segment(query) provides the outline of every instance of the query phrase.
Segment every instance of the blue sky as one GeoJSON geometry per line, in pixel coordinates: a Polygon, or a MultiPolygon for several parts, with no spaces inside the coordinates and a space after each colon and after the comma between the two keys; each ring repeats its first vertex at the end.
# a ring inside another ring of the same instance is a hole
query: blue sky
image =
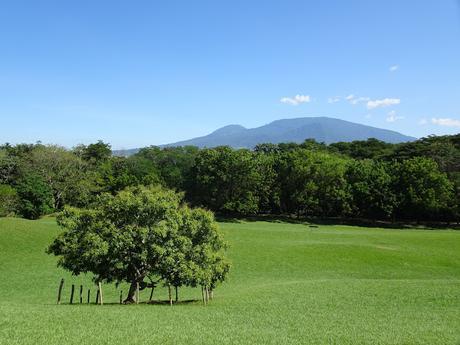
{"type": "Polygon", "coordinates": [[[79,143],[89,143],[100,139],[110,142],[114,148],[128,148],[172,142],[205,134],[227,124],[241,124],[247,127],[256,127],[277,119],[307,116],[329,116],[397,131],[418,137],[434,134],[452,134],[460,132],[460,6],[458,1],[338,1],[115,1],[15,1],[0,3],[0,141],[13,143],[42,141],[71,147],[79,143]]]}

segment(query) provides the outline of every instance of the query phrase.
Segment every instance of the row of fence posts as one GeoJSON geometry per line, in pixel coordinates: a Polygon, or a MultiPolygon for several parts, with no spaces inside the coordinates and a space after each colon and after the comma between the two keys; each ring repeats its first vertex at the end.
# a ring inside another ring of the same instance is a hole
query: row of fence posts
{"type": "MultiPolygon", "coordinates": [[[[206,286],[202,286],[201,288],[203,305],[207,305],[209,301],[213,299],[213,291],[206,286]]],[[[99,281],[96,295],[95,304],[103,305],[102,285],[99,281]]],[[[57,304],[61,304],[62,291],[64,286],[64,278],[62,278],[59,285],[58,292],[57,300],[57,304]]],[[[73,304],[75,289],[75,284],[71,284],[71,291],[69,304],[73,304]]],[[[136,304],[139,304],[140,296],[140,290],[139,283],[137,283],[136,290],[136,304]]],[[[83,285],[80,285],[79,294],[79,303],[83,305],[83,285]]],[[[172,307],[173,304],[171,286],[172,285],[168,285],[169,302],[172,307]]],[[[87,304],[90,304],[91,291],[88,287],[87,294],[87,304]]],[[[123,305],[123,292],[121,289],[119,297],[119,303],[123,305]]],[[[176,303],[178,300],[178,289],[179,288],[175,287],[176,299],[176,303]]],[[[150,301],[152,300],[154,287],[152,287],[149,300],[150,301]]]]}
{"type": "MultiPolygon", "coordinates": [[[[103,304],[103,299],[102,286],[100,282],[99,281],[96,293],[95,305],[96,304],[104,305],[103,304]]],[[[62,278],[59,285],[58,292],[57,300],[57,304],[61,304],[62,291],[64,286],[64,279],[62,278]]],[[[69,304],[73,304],[74,300],[75,288],[75,284],[71,284],[71,290],[69,304]]],[[[79,294],[79,303],[83,305],[83,285],[80,285],[79,294]]],[[[90,304],[91,291],[88,287],[87,294],[87,304],[90,304]]]]}

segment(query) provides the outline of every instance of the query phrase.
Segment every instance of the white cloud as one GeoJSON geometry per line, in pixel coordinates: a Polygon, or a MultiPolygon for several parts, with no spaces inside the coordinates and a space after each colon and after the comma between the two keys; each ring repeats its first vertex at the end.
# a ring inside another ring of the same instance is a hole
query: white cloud
{"type": "Polygon", "coordinates": [[[284,97],[280,99],[280,102],[283,103],[293,105],[298,105],[302,103],[308,103],[311,101],[311,97],[308,95],[301,95],[299,94],[291,98],[289,97],[284,97]]]}
{"type": "Polygon", "coordinates": [[[431,121],[434,124],[442,126],[455,127],[460,127],[460,120],[449,118],[432,118],[431,121]]]}
{"type": "Polygon", "coordinates": [[[367,103],[367,108],[369,109],[373,109],[381,107],[386,107],[394,105],[400,104],[400,99],[398,98],[384,98],[386,99],[376,100],[369,100],[367,103]]]}
{"type": "Polygon", "coordinates": [[[386,121],[389,122],[396,122],[397,120],[404,119],[404,117],[402,116],[397,116],[395,111],[390,111],[387,116],[386,121]]]}
{"type": "Polygon", "coordinates": [[[368,97],[358,97],[360,98],[356,98],[350,101],[351,104],[355,105],[360,103],[364,103],[370,100],[370,98],[368,97]]]}
{"type": "Polygon", "coordinates": [[[358,97],[352,94],[351,94],[344,98],[350,103],[350,104],[355,105],[357,104],[366,102],[370,100],[369,97],[358,97]]]}
{"type": "Polygon", "coordinates": [[[336,97],[332,97],[328,98],[328,103],[335,103],[339,101],[340,101],[341,97],[339,96],[334,96],[336,97]]]}
{"type": "Polygon", "coordinates": [[[393,65],[389,67],[389,71],[392,72],[394,72],[398,70],[399,69],[399,65],[393,65]]]}

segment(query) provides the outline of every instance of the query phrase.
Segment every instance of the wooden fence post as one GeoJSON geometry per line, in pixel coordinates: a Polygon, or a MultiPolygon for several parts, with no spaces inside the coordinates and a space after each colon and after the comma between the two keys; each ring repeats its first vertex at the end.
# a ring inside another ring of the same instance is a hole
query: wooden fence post
{"type": "Polygon", "coordinates": [[[83,285],[80,285],[80,295],[79,293],[80,300],[80,304],[84,303],[83,302],[83,285]]]}
{"type": "Polygon", "coordinates": [[[150,298],[149,296],[149,301],[151,301],[153,297],[154,287],[152,287],[151,289],[150,298]]]}
{"type": "Polygon", "coordinates": [[[60,304],[61,302],[61,298],[62,290],[64,283],[64,279],[62,278],[59,285],[58,291],[57,304],[60,304]]]}
{"type": "Polygon", "coordinates": [[[99,289],[100,301],[100,305],[103,305],[103,301],[102,286],[100,281],[98,284],[99,289]]]}
{"type": "Polygon", "coordinates": [[[169,301],[171,307],[173,303],[172,298],[171,284],[168,284],[168,285],[169,301]]]}
{"type": "Polygon", "coordinates": [[[74,294],[75,286],[76,285],[72,284],[71,289],[70,304],[73,304],[73,300],[74,294]]]}
{"type": "Polygon", "coordinates": [[[206,305],[206,301],[204,291],[204,287],[202,284],[201,288],[202,296],[202,300],[205,307],[206,305]]]}

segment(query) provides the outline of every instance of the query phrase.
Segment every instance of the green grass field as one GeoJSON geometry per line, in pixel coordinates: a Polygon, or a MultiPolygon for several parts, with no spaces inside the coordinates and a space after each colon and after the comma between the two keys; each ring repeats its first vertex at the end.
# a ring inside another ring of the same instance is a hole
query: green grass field
{"type": "MultiPolygon", "coordinates": [[[[174,305],[117,305],[119,291],[112,285],[104,285],[104,305],[68,305],[71,282],[92,288],[93,303],[95,290],[88,277],[72,277],[56,267],[56,258],[45,254],[46,247],[59,230],[52,217],[36,221],[2,218],[0,222],[0,344],[243,344],[460,344],[460,232],[443,230],[395,230],[341,226],[322,226],[314,228],[299,224],[260,222],[221,223],[221,228],[230,246],[229,255],[232,261],[232,270],[228,281],[215,291],[215,299],[206,307],[197,302],[174,305]],[[56,305],[56,291],[61,277],[65,277],[64,305],[56,305]]],[[[200,299],[202,293],[197,289],[182,289],[180,293],[182,299],[200,299]]],[[[166,289],[160,288],[154,295],[155,299],[167,299],[166,289]]],[[[140,299],[148,300],[149,291],[143,291],[140,299]]],[[[118,288],[126,291],[126,285],[118,288]]]]}

